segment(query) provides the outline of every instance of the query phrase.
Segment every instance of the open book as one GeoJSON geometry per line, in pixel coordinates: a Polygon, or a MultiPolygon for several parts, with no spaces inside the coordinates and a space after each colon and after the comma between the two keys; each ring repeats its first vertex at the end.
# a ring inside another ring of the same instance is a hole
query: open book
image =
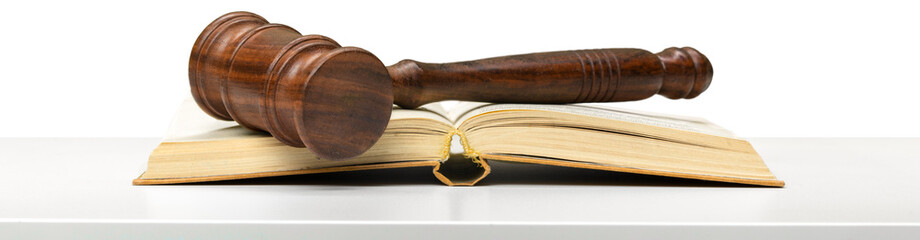
{"type": "Polygon", "coordinates": [[[613,171],[778,187],[785,185],[773,175],[749,142],[735,137],[732,133],[705,120],[630,111],[585,104],[577,105],[490,104],[462,102],[448,112],[435,103],[413,110],[394,108],[390,122],[384,134],[374,146],[357,158],[339,161],[324,160],[312,155],[308,149],[286,146],[266,133],[247,130],[230,121],[216,120],[202,112],[193,101],[187,100],[181,107],[165,139],[151,154],[146,171],[133,182],[138,185],[184,183],[328,172],[421,166],[432,166],[436,177],[447,185],[473,185],[491,172],[488,161],[505,161],[613,171]],[[451,155],[451,141],[455,137],[462,146],[463,153],[451,155]],[[445,162],[466,162],[471,164],[454,164],[450,169],[442,168],[445,162]]]}

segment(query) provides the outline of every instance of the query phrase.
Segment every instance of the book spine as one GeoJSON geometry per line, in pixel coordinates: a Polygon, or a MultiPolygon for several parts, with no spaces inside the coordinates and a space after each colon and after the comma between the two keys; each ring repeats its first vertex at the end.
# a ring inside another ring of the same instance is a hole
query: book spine
{"type": "Polygon", "coordinates": [[[490,173],[491,169],[487,162],[482,159],[480,153],[471,148],[467,138],[463,132],[458,129],[454,128],[445,136],[445,143],[441,153],[444,159],[433,169],[434,176],[447,186],[472,186],[481,180],[490,173]],[[456,135],[463,149],[463,154],[451,154],[451,146],[456,135]],[[467,174],[455,174],[458,172],[477,173],[471,176],[467,174]],[[453,161],[469,161],[458,163],[453,161]]]}

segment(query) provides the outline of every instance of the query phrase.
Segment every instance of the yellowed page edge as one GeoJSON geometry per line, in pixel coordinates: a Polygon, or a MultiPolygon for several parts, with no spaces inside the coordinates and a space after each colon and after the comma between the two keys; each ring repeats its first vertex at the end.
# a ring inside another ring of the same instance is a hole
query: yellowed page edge
{"type": "Polygon", "coordinates": [[[526,163],[557,166],[579,168],[620,172],[671,177],[692,179],[743,184],[776,187],[782,187],[786,184],[782,180],[770,179],[761,179],[739,178],[709,175],[693,174],[637,168],[621,167],[617,166],[601,165],[591,163],[570,161],[533,158],[503,155],[487,154],[484,153],[480,155],[483,159],[493,160],[526,163]]]}
{"type": "Polygon", "coordinates": [[[358,165],[312,169],[281,171],[238,174],[223,175],[180,178],[145,178],[143,173],[136,179],[132,181],[133,185],[156,185],[169,184],[192,183],[244,179],[281,176],[308,174],[336,172],[398,168],[429,166],[435,167],[440,164],[438,161],[413,161],[409,162],[397,162],[374,164],[358,165]]]}

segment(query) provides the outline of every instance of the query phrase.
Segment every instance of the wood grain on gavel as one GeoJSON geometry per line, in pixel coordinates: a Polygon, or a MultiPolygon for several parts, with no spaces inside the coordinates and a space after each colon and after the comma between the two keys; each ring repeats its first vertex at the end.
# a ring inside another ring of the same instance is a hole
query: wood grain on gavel
{"type": "Polygon", "coordinates": [[[379,139],[387,125],[394,103],[405,108],[414,108],[426,103],[443,100],[460,100],[511,103],[557,103],[610,102],[640,100],[658,94],[674,99],[695,97],[707,89],[712,77],[712,66],[706,57],[691,47],[670,48],[656,54],[640,49],[606,49],[548,52],[491,58],[457,63],[435,64],[406,60],[388,67],[368,51],[354,47],[343,47],[328,37],[317,35],[304,35],[285,25],[271,24],[259,15],[246,12],[233,12],[220,17],[205,28],[194,44],[189,63],[189,77],[192,93],[199,106],[208,114],[221,120],[234,120],[246,128],[267,131],[283,143],[297,147],[306,147],[323,159],[335,160],[355,157],[368,149],[379,139]]]}

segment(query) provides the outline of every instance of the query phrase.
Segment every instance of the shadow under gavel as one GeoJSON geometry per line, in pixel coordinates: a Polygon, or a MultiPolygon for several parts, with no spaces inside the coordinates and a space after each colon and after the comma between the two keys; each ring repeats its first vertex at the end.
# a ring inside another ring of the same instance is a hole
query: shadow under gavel
{"type": "Polygon", "coordinates": [[[266,131],[285,144],[297,147],[306,147],[322,159],[335,160],[352,158],[366,151],[379,139],[388,123],[394,103],[404,108],[414,108],[427,103],[444,100],[461,100],[506,103],[555,103],[608,102],[641,100],[659,94],[672,99],[696,97],[710,85],[713,67],[705,56],[692,48],[669,48],[656,54],[640,49],[601,49],[536,53],[443,64],[434,64],[405,60],[388,67],[368,51],[354,47],[343,47],[328,37],[317,35],[303,35],[288,26],[270,23],[260,16],[247,12],[234,12],[223,15],[206,27],[197,39],[192,50],[189,65],[189,79],[193,96],[200,107],[211,116],[224,120],[234,120],[246,128],[266,131]]]}

